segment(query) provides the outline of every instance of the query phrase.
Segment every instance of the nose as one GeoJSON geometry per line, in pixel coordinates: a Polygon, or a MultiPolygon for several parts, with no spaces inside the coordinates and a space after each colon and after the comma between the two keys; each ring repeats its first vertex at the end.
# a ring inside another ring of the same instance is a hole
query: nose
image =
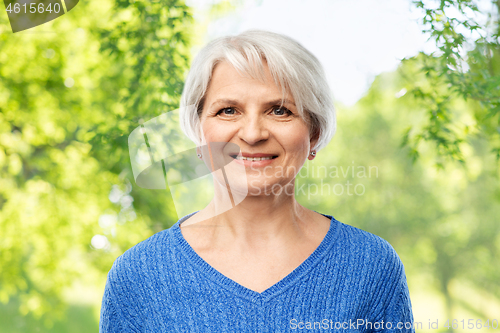
{"type": "Polygon", "coordinates": [[[245,141],[248,145],[254,145],[261,141],[266,141],[269,137],[269,131],[265,123],[264,119],[258,116],[250,116],[245,119],[242,123],[238,133],[241,140],[245,141]]]}

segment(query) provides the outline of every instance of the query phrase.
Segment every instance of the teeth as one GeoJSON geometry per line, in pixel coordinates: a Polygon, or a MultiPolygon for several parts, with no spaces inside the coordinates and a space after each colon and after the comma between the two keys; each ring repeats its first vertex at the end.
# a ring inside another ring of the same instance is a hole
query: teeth
{"type": "Polygon", "coordinates": [[[236,159],[241,160],[256,161],[265,160],[269,160],[273,158],[271,157],[260,157],[252,158],[248,157],[236,156],[236,159]]]}

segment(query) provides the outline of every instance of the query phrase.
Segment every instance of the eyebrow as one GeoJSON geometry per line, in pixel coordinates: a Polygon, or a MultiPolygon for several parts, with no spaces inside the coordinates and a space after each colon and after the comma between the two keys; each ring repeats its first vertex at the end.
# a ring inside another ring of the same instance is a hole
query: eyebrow
{"type": "MultiPolygon", "coordinates": [[[[265,103],[265,105],[269,106],[286,104],[290,104],[296,107],[295,103],[288,99],[276,99],[265,103]]],[[[211,104],[211,106],[213,106],[217,104],[223,104],[240,105],[240,104],[237,100],[231,99],[226,99],[222,98],[224,99],[218,99],[211,104]]]]}

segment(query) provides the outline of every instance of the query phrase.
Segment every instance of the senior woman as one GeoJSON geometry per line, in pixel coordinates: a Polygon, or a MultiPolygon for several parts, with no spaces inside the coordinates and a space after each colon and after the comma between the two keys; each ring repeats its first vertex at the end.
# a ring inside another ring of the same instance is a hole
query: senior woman
{"type": "MultiPolygon", "coordinates": [[[[328,143],[335,131],[335,115],[330,91],[320,64],[314,56],[297,42],[283,35],[262,31],[248,31],[237,36],[220,38],[208,44],[194,60],[183,91],[181,109],[190,110],[182,115],[184,132],[199,145],[217,142],[240,147],[230,155],[246,172],[229,191],[246,193],[244,200],[225,211],[216,208],[224,205],[227,197],[220,194],[226,183],[214,177],[215,193],[212,202],[204,209],[184,217],[169,229],[158,233],[127,251],[117,259],[109,272],[102,304],[100,324],[100,332],[284,332],[302,330],[333,330],[351,332],[414,332],[410,299],[403,266],[393,248],[384,240],[372,234],[344,224],[329,215],[321,214],[301,206],[294,197],[295,178],[306,159],[313,160],[318,150],[328,143]]],[[[198,156],[209,164],[208,152],[198,148],[198,156]]]]}

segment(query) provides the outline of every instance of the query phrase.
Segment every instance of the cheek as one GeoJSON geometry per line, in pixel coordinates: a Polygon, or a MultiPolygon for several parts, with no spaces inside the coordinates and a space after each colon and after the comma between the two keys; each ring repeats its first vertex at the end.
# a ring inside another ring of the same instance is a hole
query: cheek
{"type": "Polygon", "coordinates": [[[206,121],[202,126],[204,138],[206,142],[229,142],[233,139],[237,132],[237,128],[236,128],[230,124],[213,121],[206,121]]]}
{"type": "Polygon", "coordinates": [[[306,155],[308,152],[310,142],[309,137],[309,130],[305,127],[301,127],[288,131],[282,137],[285,143],[288,151],[294,151],[298,155],[302,155],[301,153],[302,151],[306,155]]]}
{"type": "Polygon", "coordinates": [[[227,131],[222,127],[215,122],[208,120],[206,121],[205,121],[201,124],[203,131],[204,136],[206,141],[211,142],[224,142],[225,136],[227,131]]]}

